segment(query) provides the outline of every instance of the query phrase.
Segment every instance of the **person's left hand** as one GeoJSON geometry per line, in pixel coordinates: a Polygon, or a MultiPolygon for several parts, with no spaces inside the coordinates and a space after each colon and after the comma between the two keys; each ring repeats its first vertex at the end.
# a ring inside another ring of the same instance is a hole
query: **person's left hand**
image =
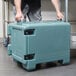
{"type": "Polygon", "coordinates": [[[65,16],[61,13],[63,12],[57,12],[57,18],[58,20],[62,20],[64,17],[65,16]]]}

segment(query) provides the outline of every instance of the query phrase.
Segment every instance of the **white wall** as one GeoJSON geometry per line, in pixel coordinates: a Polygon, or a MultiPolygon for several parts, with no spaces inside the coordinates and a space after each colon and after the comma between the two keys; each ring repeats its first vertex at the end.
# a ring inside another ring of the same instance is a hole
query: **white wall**
{"type": "MultiPolygon", "coordinates": [[[[4,13],[2,9],[3,9],[2,1],[4,0],[0,0],[0,38],[3,38],[3,13],[4,13]]],[[[8,20],[7,16],[8,18],[8,9],[7,2],[5,2],[5,28],[6,27],[5,31],[5,35],[7,35],[7,22],[6,21],[8,20]]],[[[13,13],[12,9],[13,11],[11,4],[10,5],[9,10],[10,8],[9,12],[10,10],[10,16],[9,14],[10,21],[13,21],[13,13]]]]}
{"type": "Polygon", "coordinates": [[[51,2],[51,0],[46,0],[48,1],[44,0],[41,0],[42,2],[41,1],[42,5],[41,3],[42,9],[42,20],[56,20],[56,12],[54,7],[53,6],[51,2]]]}
{"type": "Polygon", "coordinates": [[[3,31],[2,20],[2,0],[0,0],[0,37],[3,37],[3,31]]]}

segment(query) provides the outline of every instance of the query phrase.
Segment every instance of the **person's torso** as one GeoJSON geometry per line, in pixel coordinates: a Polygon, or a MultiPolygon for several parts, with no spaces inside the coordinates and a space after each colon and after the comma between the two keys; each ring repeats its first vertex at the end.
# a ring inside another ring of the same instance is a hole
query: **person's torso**
{"type": "Polygon", "coordinates": [[[30,10],[35,10],[40,8],[41,6],[41,0],[22,0],[21,6],[22,4],[22,10],[27,3],[30,8],[30,10]]]}
{"type": "MultiPolygon", "coordinates": [[[[41,4],[41,0],[21,0],[21,4],[24,5],[28,4],[30,6],[40,6],[41,4]]],[[[10,0],[11,3],[14,4],[14,0],[10,0]]]]}
{"type": "MultiPolygon", "coordinates": [[[[37,9],[41,7],[41,0],[21,0],[21,6],[23,10],[25,6],[27,3],[32,10],[34,9],[37,9]]],[[[10,0],[10,1],[14,6],[14,0],[10,0]]]]}
{"type": "Polygon", "coordinates": [[[41,7],[41,0],[22,0],[22,4],[24,7],[27,3],[31,8],[41,7]]]}

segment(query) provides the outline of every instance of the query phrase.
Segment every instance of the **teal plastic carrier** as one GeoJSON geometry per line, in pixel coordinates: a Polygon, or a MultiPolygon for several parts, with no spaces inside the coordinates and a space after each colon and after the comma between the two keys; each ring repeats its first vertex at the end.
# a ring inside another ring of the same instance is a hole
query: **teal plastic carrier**
{"type": "Polygon", "coordinates": [[[15,23],[9,24],[8,29],[8,35],[12,36],[11,37],[10,44],[8,46],[8,53],[10,56],[11,54],[14,60],[15,58],[15,60],[20,62],[21,64],[22,62],[23,67],[28,70],[32,70],[36,68],[36,64],[48,62],[58,61],[62,61],[62,64],[65,64],[70,63],[70,24],[68,22],[58,21],[44,21],[40,22],[33,22],[19,23],[15,23]]]}

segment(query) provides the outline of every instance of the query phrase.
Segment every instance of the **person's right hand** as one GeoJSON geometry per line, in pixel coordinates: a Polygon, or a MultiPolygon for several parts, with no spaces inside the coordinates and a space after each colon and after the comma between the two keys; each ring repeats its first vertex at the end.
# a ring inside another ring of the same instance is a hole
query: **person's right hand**
{"type": "Polygon", "coordinates": [[[17,12],[15,18],[16,21],[22,21],[24,18],[24,16],[22,12],[17,12]]]}

